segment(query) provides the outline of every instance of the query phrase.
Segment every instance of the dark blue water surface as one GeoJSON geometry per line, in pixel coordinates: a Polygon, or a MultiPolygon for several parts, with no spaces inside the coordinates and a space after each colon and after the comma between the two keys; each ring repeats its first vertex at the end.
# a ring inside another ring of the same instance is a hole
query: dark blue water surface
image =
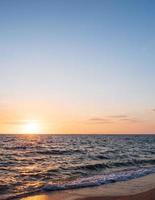
{"type": "Polygon", "coordinates": [[[4,198],[5,197],[17,196],[23,194],[31,194],[32,192],[46,190],[55,190],[93,186],[135,178],[155,172],[155,136],[148,135],[140,136],[114,135],[116,136],[108,135],[69,135],[30,135],[0,135],[0,196],[4,198]]]}

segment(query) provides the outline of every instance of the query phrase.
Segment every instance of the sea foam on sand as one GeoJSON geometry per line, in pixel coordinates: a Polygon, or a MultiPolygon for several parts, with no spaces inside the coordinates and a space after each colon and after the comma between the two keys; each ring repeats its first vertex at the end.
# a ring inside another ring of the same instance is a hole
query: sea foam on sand
{"type": "Polygon", "coordinates": [[[107,185],[103,185],[96,187],[86,188],[80,189],[76,189],[60,191],[56,191],[38,195],[33,196],[25,198],[20,199],[23,200],[61,200],[59,199],[66,200],[72,200],[90,197],[94,197],[112,196],[121,196],[141,193],[155,188],[155,172],[154,174],[148,175],[144,177],[139,178],[127,181],[120,182],[114,183],[107,185]]]}

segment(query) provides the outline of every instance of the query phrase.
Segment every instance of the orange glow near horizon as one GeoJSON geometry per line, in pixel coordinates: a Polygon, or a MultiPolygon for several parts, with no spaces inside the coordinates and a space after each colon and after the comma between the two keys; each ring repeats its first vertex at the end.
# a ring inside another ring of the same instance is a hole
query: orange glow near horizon
{"type": "Polygon", "coordinates": [[[22,132],[20,133],[33,134],[37,134],[41,132],[42,130],[41,124],[37,121],[30,121],[26,122],[26,123],[22,125],[22,132]]]}
{"type": "Polygon", "coordinates": [[[123,114],[126,112],[116,112],[115,110],[108,113],[100,114],[92,116],[90,111],[88,109],[86,114],[84,115],[80,108],[78,111],[74,112],[68,109],[68,114],[65,109],[61,109],[61,113],[57,107],[51,111],[50,109],[46,109],[47,103],[43,110],[42,106],[36,110],[30,111],[30,109],[24,109],[24,112],[19,111],[22,109],[16,109],[16,112],[11,112],[11,109],[6,112],[1,112],[0,121],[0,134],[44,134],[116,134],[121,134],[126,133],[130,134],[141,133],[139,134],[148,133],[155,133],[154,112],[142,113],[140,117],[137,113],[137,116],[132,113],[127,115],[123,114]]]}
{"type": "Polygon", "coordinates": [[[137,122],[133,123],[129,122],[120,122],[119,120],[115,120],[113,123],[107,124],[102,123],[100,124],[97,123],[84,121],[85,122],[73,121],[66,121],[60,120],[56,121],[52,120],[53,121],[39,120],[17,120],[13,121],[10,121],[0,125],[0,133],[27,134],[79,134],[112,134],[116,133],[117,134],[126,133],[130,134],[135,133],[154,133],[155,126],[153,122],[143,122],[143,127],[141,122],[137,122]]]}

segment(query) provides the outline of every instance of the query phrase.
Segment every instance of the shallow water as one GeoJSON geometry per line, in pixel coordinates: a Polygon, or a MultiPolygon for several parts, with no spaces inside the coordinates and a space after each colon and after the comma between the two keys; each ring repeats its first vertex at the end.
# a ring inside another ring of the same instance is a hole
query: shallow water
{"type": "Polygon", "coordinates": [[[122,136],[118,135],[114,136],[100,135],[69,135],[65,136],[59,135],[60,136],[52,135],[0,135],[0,195],[14,195],[30,193],[35,191],[48,190],[54,190],[92,186],[136,178],[142,176],[155,172],[155,136],[148,135],[142,136],[122,136]]]}

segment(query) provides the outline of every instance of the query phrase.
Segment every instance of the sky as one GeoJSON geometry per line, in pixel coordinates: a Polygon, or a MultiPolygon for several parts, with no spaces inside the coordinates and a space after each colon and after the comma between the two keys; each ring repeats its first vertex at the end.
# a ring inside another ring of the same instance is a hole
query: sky
{"type": "Polygon", "coordinates": [[[26,126],[35,127],[34,123],[42,128],[35,129],[41,133],[155,133],[155,17],[155,0],[43,0],[1,0],[0,3],[0,133],[21,133],[27,130],[26,126]]]}

